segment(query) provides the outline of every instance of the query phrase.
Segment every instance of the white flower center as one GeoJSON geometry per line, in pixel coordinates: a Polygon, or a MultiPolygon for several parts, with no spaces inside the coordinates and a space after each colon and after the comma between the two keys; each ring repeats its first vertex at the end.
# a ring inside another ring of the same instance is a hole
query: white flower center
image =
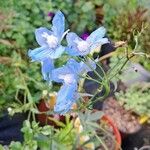
{"type": "Polygon", "coordinates": [[[50,48],[56,48],[58,44],[58,38],[53,35],[48,35],[45,31],[42,35],[42,37],[44,37],[45,38],[47,43],[50,48]]]}
{"type": "Polygon", "coordinates": [[[89,47],[89,43],[85,41],[76,41],[77,45],[77,47],[79,50],[79,51],[83,52],[87,51],[89,47]]]}
{"type": "Polygon", "coordinates": [[[63,79],[66,84],[71,84],[74,80],[73,75],[71,74],[67,74],[65,75],[59,75],[59,79],[63,79]]]}

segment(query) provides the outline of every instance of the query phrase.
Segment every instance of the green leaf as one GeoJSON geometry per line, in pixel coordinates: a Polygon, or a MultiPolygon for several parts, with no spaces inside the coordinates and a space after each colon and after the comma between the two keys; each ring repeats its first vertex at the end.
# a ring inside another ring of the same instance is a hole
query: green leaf
{"type": "Polygon", "coordinates": [[[12,141],[10,145],[10,150],[23,150],[23,148],[20,142],[16,142],[12,141]]]}
{"type": "Polygon", "coordinates": [[[93,113],[91,113],[88,117],[88,121],[96,121],[101,119],[104,114],[102,111],[97,111],[93,113]]]}
{"type": "Polygon", "coordinates": [[[5,150],[1,144],[0,146],[0,150],[5,150]]]}
{"type": "Polygon", "coordinates": [[[52,127],[50,126],[44,126],[41,131],[42,134],[45,135],[50,135],[52,131],[52,127]]]}
{"type": "Polygon", "coordinates": [[[84,3],[84,4],[81,9],[82,9],[82,10],[84,13],[89,11],[93,9],[94,7],[93,3],[91,2],[88,2],[84,3]]]}

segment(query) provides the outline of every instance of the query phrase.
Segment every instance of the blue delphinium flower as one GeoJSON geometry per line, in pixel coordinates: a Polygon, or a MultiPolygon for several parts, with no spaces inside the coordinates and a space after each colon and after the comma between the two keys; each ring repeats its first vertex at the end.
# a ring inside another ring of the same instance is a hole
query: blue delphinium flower
{"type": "Polygon", "coordinates": [[[99,28],[90,34],[89,37],[85,40],[81,39],[78,35],[72,32],[68,33],[66,39],[67,39],[68,47],[66,48],[66,52],[67,51],[69,55],[74,56],[83,56],[88,54],[94,49],[100,46],[109,42],[107,38],[104,38],[106,31],[104,27],[101,27],[99,28]]]}
{"type": "Polygon", "coordinates": [[[73,84],[71,83],[76,83],[78,79],[77,73],[78,75],[80,68],[80,64],[73,59],[70,59],[65,66],[55,69],[52,71],[52,80],[59,83],[63,83],[69,85],[70,83],[73,84]]]}
{"type": "Polygon", "coordinates": [[[54,64],[52,59],[46,58],[41,61],[41,66],[42,64],[41,70],[43,77],[44,80],[49,80],[50,82],[51,78],[50,80],[51,74],[51,72],[54,68],[54,64]]]}
{"type": "Polygon", "coordinates": [[[66,31],[64,34],[65,24],[65,19],[63,14],[59,11],[58,11],[54,17],[52,21],[52,26],[51,30],[46,29],[48,28],[41,27],[35,30],[35,32],[36,40],[41,47],[33,50],[32,51],[30,50],[28,54],[34,60],[40,60],[46,57],[53,59],[60,57],[64,50],[64,47],[60,44],[63,38],[66,33],[66,31]]]}
{"type": "Polygon", "coordinates": [[[55,112],[60,114],[64,114],[68,112],[71,108],[74,103],[75,103],[78,98],[77,88],[77,84],[71,84],[68,86],[67,84],[63,84],[60,89],[57,95],[57,98],[56,103],[54,109],[55,112]]]}
{"type": "MultiPolygon", "coordinates": [[[[82,62],[79,63],[73,59],[70,59],[65,66],[55,69],[52,72],[52,80],[59,83],[63,83],[63,84],[58,94],[55,107],[54,110],[56,112],[63,114],[70,110],[71,107],[73,103],[77,100],[78,96],[77,89],[78,86],[77,85],[80,78],[79,76],[82,74],[86,73],[89,71],[91,71],[91,68],[84,63],[82,62]]],[[[87,62],[94,70],[96,68],[96,64],[94,62],[91,61],[87,62]]]]}
{"type": "Polygon", "coordinates": [[[46,29],[48,28],[41,27],[35,30],[35,32],[36,40],[41,47],[37,48],[33,50],[29,50],[28,54],[30,58],[31,56],[32,61],[38,61],[42,63],[42,74],[43,74],[45,79],[46,79],[44,74],[47,74],[51,70],[53,62],[51,59],[55,59],[61,56],[65,49],[66,48],[61,45],[61,42],[65,35],[68,31],[64,32],[65,28],[65,20],[64,15],[60,12],[62,11],[58,11],[54,17],[52,21],[52,26],[51,30],[46,29]],[[51,64],[49,68],[48,65],[50,64],[51,64]]]}

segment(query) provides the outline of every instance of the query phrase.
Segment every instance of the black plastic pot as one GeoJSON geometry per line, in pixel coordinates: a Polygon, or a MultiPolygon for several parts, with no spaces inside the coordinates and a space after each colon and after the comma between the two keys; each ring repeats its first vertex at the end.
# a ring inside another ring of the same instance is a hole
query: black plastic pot
{"type": "MultiPolygon", "coordinates": [[[[150,126],[143,126],[139,131],[133,134],[129,134],[124,137],[122,141],[122,149],[125,150],[134,150],[135,148],[139,149],[145,145],[150,145],[150,126]]],[[[144,150],[148,150],[150,149],[146,149],[144,150]]]]}
{"type": "Polygon", "coordinates": [[[21,130],[23,123],[23,122],[26,118],[26,114],[15,114],[13,117],[9,116],[7,112],[6,111],[2,117],[0,117],[0,144],[4,145],[8,145],[12,142],[10,141],[23,141],[23,135],[21,131],[21,130]]]}

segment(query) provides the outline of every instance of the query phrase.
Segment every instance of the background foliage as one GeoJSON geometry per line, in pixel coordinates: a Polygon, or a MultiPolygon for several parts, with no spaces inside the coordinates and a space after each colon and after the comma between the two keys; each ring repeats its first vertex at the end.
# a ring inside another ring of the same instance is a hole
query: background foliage
{"type": "Polygon", "coordinates": [[[124,105],[127,110],[130,110],[136,113],[137,114],[142,116],[143,115],[148,115],[149,117],[150,111],[150,97],[149,99],[150,91],[150,84],[148,83],[142,83],[134,85],[128,89],[127,90],[125,93],[121,91],[120,93],[116,93],[117,98],[119,102],[123,105],[124,105]]]}
{"type": "MultiPolygon", "coordinates": [[[[35,48],[37,45],[34,35],[34,30],[41,26],[50,27],[50,22],[52,17],[47,15],[50,12],[54,13],[58,10],[62,10],[65,15],[67,20],[66,23],[66,28],[69,26],[71,30],[75,31],[80,35],[85,32],[89,32],[89,33],[102,24],[107,27],[109,37],[111,37],[114,41],[121,40],[127,41],[132,50],[134,44],[133,39],[134,38],[133,33],[140,31],[142,26],[146,26],[146,28],[143,32],[141,38],[141,44],[140,46],[142,51],[149,53],[150,42],[149,38],[150,32],[147,26],[149,23],[148,9],[150,5],[147,0],[131,0],[133,1],[127,0],[124,1],[120,0],[87,0],[62,0],[54,0],[56,1],[46,0],[41,1],[39,0],[21,1],[13,0],[8,0],[6,1],[0,1],[0,17],[1,21],[0,26],[0,70],[1,70],[0,75],[1,80],[0,85],[0,109],[7,107],[7,104],[10,104],[10,101],[16,101],[18,100],[25,101],[29,99],[29,91],[35,102],[37,102],[40,99],[42,91],[46,89],[46,90],[50,91],[52,89],[46,85],[41,77],[40,71],[38,63],[30,63],[27,54],[28,48],[35,48]]],[[[149,60],[145,61],[145,58],[139,60],[149,70],[149,60]]]]}
{"type": "MultiPolygon", "coordinates": [[[[29,110],[32,112],[36,111],[32,108],[43,97],[42,92],[45,91],[49,92],[53,90],[48,84],[43,81],[40,71],[40,63],[31,63],[27,55],[28,50],[37,47],[37,44],[35,40],[34,33],[35,29],[42,26],[50,28],[50,23],[53,15],[57,10],[61,10],[64,14],[66,18],[66,30],[69,26],[71,31],[75,31],[80,35],[91,32],[99,26],[102,25],[106,26],[108,36],[115,42],[119,40],[126,41],[129,51],[131,51],[135,48],[136,40],[136,35],[140,33],[138,48],[136,50],[150,55],[150,30],[149,26],[150,22],[149,10],[150,6],[150,2],[146,0],[71,0],[0,0],[0,113],[11,107],[13,110],[9,109],[9,113],[12,114],[29,110]]],[[[68,124],[60,130],[56,130],[49,126],[40,127],[35,121],[31,123],[26,120],[22,129],[24,136],[24,143],[16,142],[12,142],[9,147],[12,150],[20,150],[21,148],[30,149],[37,149],[38,146],[49,150],[50,145],[61,149],[78,142],[78,136],[72,128],[74,123],[68,121],[68,124]],[[61,138],[67,134],[66,138],[61,138]],[[49,143],[50,139],[53,144],[49,143]]],[[[132,87],[125,93],[118,93],[119,99],[124,104],[127,109],[132,109],[139,114],[149,114],[149,92],[137,87],[132,87]]],[[[83,120],[83,127],[85,127],[89,134],[92,133],[95,124],[91,124],[93,118],[100,116],[91,117],[80,114],[81,120],[83,120]]],[[[150,59],[144,57],[135,59],[135,61],[142,64],[146,69],[150,70],[150,59]]],[[[122,47],[118,51],[117,57],[113,57],[110,66],[113,65],[119,64],[117,69],[122,65],[121,61],[117,63],[121,56],[122,47]]],[[[63,63],[60,58],[58,65],[63,63]]],[[[114,76],[115,70],[112,75],[114,76]]],[[[4,149],[0,146],[2,150],[4,149]]],[[[96,135],[92,135],[92,137],[96,135]]]]}

